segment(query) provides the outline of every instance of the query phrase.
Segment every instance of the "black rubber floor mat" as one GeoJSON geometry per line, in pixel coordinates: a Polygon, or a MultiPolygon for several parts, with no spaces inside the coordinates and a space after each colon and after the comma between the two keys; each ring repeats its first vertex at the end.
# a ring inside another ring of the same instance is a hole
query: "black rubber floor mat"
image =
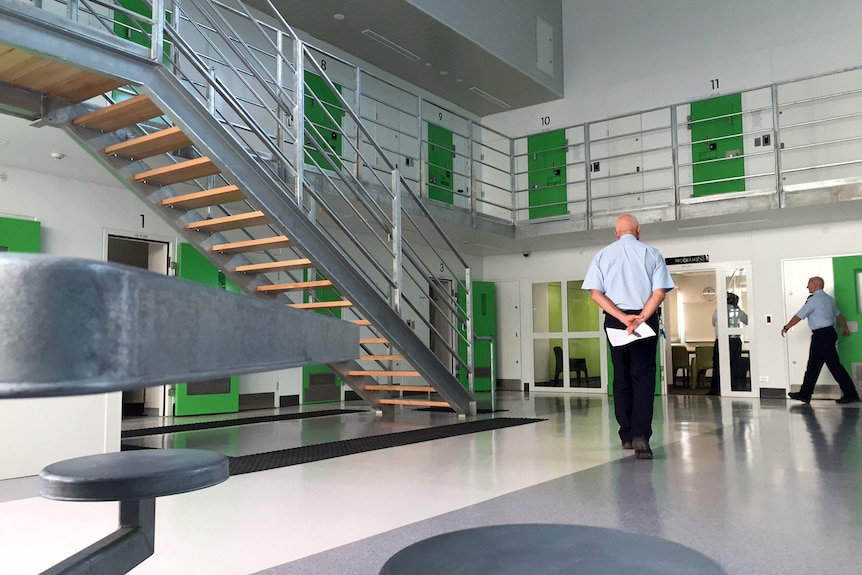
{"type": "Polygon", "coordinates": [[[264,453],[229,458],[230,476],[272,469],[359,453],[450,437],[544,421],[543,419],[527,418],[495,418],[409,431],[386,434],[264,453]]]}
{"type": "MultiPolygon", "coordinates": [[[[423,408],[417,408],[412,411],[434,412],[451,413],[456,413],[452,408],[444,407],[427,407],[423,408]]],[[[492,410],[490,409],[481,408],[477,408],[477,414],[488,414],[509,411],[505,409],[492,410]]]]}
{"type": "Polygon", "coordinates": [[[121,431],[121,439],[125,439],[152,435],[209,429],[259,423],[287,420],[302,419],[358,413],[368,413],[370,410],[336,409],[324,410],[274,415],[250,417],[175,425],[121,431]]]}

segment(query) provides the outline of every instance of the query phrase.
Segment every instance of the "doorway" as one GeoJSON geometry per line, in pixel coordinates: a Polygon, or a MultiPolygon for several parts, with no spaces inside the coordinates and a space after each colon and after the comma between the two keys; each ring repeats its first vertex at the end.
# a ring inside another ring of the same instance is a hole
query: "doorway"
{"type": "Polygon", "coordinates": [[[454,373],[455,364],[454,351],[455,331],[456,327],[454,313],[456,303],[452,280],[444,278],[431,278],[429,282],[429,296],[431,304],[429,308],[429,322],[431,326],[429,344],[432,353],[449,369],[450,373],[454,373]]]}
{"type": "MultiPolygon", "coordinates": [[[[167,275],[170,269],[170,240],[136,236],[132,237],[113,233],[107,233],[105,261],[127,265],[167,275]]],[[[122,417],[161,416],[171,412],[166,407],[168,396],[165,387],[154,387],[122,392],[122,417]]]]}
{"type": "Polygon", "coordinates": [[[758,387],[752,383],[751,368],[755,346],[749,326],[753,313],[750,262],[728,262],[715,264],[690,264],[670,272],[676,287],[669,293],[663,306],[664,325],[666,330],[665,357],[670,358],[665,364],[665,393],[672,395],[695,395],[750,396],[758,387]]]}

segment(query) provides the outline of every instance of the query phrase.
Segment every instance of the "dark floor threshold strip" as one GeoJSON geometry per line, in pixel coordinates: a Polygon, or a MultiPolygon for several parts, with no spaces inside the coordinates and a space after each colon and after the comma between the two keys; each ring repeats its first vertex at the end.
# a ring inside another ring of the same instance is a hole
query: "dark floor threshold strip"
{"type": "Polygon", "coordinates": [[[218,428],[286,420],[302,419],[358,413],[367,413],[369,410],[343,409],[334,409],[264,416],[259,416],[184,424],[128,430],[121,432],[121,439],[125,439],[153,435],[218,428]]]}
{"type": "MultiPolygon", "coordinates": [[[[423,408],[417,408],[412,411],[429,412],[456,413],[454,409],[447,407],[427,407],[423,408]]],[[[477,408],[477,414],[488,414],[508,411],[510,410],[504,409],[497,409],[477,408]]]]}
{"type": "Polygon", "coordinates": [[[230,476],[272,469],[387,448],[406,445],[450,437],[544,421],[544,419],[528,418],[496,418],[490,419],[373,436],[288,449],[265,453],[233,457],[229,457],[230,476]]]}

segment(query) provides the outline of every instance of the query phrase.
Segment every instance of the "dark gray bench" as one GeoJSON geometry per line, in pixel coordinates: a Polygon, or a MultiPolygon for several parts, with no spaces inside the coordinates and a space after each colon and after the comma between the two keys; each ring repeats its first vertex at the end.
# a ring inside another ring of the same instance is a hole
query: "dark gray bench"
{"type": "MultiPolygon", "coordinates": [[[[352,360],[359,356],[359,328],[350,323],[122,265],[44,255],[0,254],[0,394],[0,398],[63,396],[112,392],[313,364],[352,360]]],[[[127,572],[154,553],[155,498],[211,487],[229,478],[228,461],[223,454],[197,450],[146,450],[93,455],[52,463],[40,472],[41,496],[68,501],[119,501],[119,527],[115,532],[44,572],[51,575],[117,575],[127,572]]]]}

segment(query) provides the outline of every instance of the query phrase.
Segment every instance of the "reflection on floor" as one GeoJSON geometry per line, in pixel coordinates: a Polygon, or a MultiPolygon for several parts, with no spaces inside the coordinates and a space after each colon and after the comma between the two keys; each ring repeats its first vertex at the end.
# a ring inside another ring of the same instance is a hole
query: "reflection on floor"
{"type": "MultiPolygon", "coordinates": [[[[545,391],[528,396],[513,391],[499,394],[504,417],[544,417],[544,422],[370,452],[234,477],[213,488],[157,500],[156,553],[131,573],[136,574],[375,574],[390,555],[410,543],[441,532],[494,523],[533,522],[570,523],[609,527],[657,536],[694,548],[719,561],[731,573],[857,573],[862,526],[860,404],[841,406],[831,401],[814,401],[809,407],[784,401],[679,395],[656,398],[654,461],[641,461],[620,448],[613,419],[613,402],[607,398],[545,391]]],[[[34,498],[33,480],[0,481],[0,573],[36,573],[115,529],[117,504],[65,503],[34,498]]],[[[156,436],[158,445],[200,447],[241,454],[458,422],[455,415],[407,410],[380,420],[371,412],[302,420],[293,420],[156,436]]]]}

